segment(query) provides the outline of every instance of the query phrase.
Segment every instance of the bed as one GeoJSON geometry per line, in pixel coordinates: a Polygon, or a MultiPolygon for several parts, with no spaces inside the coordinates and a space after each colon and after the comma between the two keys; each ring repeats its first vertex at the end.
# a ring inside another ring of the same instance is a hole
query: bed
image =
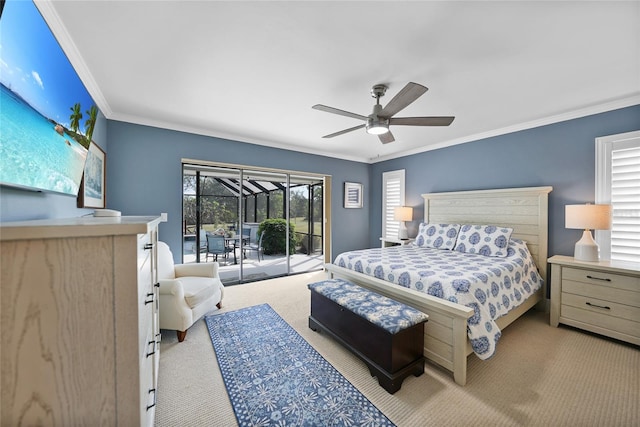
{"type": "MultiPolygon", "coordinates": [[[[538,303],[544,307],[547,283],[548,197],[551,187],[529,187],[521,188],[482,190],[424,194],[424,223],[435,224],[490,224],[513,229],[509,238],[515,242],[522,241],[531,256],[533,271],[537,265],[541,285],[528,296],[524,296],[517,307],[509,307],[505,314],[495,320],[496,326],[500,331],[538,303]]],[[[430,316],[425,328],[424,354],[426,358],[452,372],[456,383],[465,386],[467,377],[467,358],[478,346],[469,339],[469,319],[474,319],[478,314],[477,310],[466,305],[437,297],[407,286],[406,283],[397,284],[387,281],[384,274],[375,275],[375,268],[369,271],[360,264],[359,271],[348,269],[343,261],[344,267],[333,263],[325,266],[330,276],[343,278],[419,309],[430,316]]],[[[372,250],[389,254],[416,251],[410,245],[403,249],[398,247],[372,250]]],[[[335,261],[344,260],[346,255],[340,254],[335,261]]]]}

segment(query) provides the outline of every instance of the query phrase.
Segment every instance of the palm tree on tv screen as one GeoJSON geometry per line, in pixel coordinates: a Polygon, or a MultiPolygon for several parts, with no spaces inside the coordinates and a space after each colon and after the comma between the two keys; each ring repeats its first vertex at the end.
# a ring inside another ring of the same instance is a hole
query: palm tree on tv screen
{"type": "Polygon", "coordinates": [[[80,103],[76,103],[73,107],[70,108],[72,112],[71,116],[70,117],[70,126],[73,131],[77,133],[78,130],[80,126],[80,122],[82,118],[81,106],[80,103]]]}
{"type": "MultiPolygon", "coordinates": [[[[97,119],[98,110],[96,106],[92,104],[92,107],[85,113],[90,117],[86,120],[85,124],[86,136],[89,143],[92,141],[92,134],[93,134],[97,119]]],[[[80,104],[75,104],[78,105],[80,104]]]]}

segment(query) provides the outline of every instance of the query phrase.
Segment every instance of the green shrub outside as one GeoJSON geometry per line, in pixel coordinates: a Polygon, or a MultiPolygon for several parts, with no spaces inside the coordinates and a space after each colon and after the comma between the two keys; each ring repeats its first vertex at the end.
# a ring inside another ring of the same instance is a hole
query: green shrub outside
{"type": "MultiPolygon", "coordinates": [[[[262,236],[265,232],[262,242],[264,253],[268,255],[275,254],[286,254],[286,231],[287,223],[285,219],[268,219],[259,224],[258,230],[258,235],[262,236]]],[[[295,229],[295,225],[289,222],[289,230],[290,240],[289,245],[290,249],[290,253],[294,253],[296,242],[294,234],[295,229]]]]}

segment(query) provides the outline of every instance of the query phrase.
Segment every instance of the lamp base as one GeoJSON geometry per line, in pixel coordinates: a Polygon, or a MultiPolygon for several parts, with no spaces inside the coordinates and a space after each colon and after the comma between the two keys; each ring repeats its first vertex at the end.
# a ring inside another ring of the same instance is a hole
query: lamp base
{"type": "Polygon", "coordinates": [[[408,231],[406,227],[403,222],[400,227],[398,233],[398,238],[401,240],[407,240],[408,238],[408,231]]]}
{"type": "Polygon", "coordinates": [[[591,231],[587,229],[588,230],[584,230],[582,238],[575,244],[574,254],[574,258],[579,261],[598,262],[599,260],[599,246],[594,240],[592,236],[591,231]]]}

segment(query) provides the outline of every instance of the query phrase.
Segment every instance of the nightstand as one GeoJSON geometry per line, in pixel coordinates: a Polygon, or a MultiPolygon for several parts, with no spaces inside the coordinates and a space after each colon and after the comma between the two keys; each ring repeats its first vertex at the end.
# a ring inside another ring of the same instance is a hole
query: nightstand
{"type": "Polygon", "coordinates": [[[566,256],[553,256],[547,260],[551,265],[551,302],[550,325],[556,327],[560,323],[572,326],[631,343],[640,345],[640,267],[635,263],[616,261],[585,262],[566,256]]]}
{"type": "Polygon", "coordinates": [[[413,242],[415,239],[412,238],[403,240],[396,238],[388,238],[380,237],[382,248],[387,247],[400,245],[402,246],[407,245],[413,242]]]}

